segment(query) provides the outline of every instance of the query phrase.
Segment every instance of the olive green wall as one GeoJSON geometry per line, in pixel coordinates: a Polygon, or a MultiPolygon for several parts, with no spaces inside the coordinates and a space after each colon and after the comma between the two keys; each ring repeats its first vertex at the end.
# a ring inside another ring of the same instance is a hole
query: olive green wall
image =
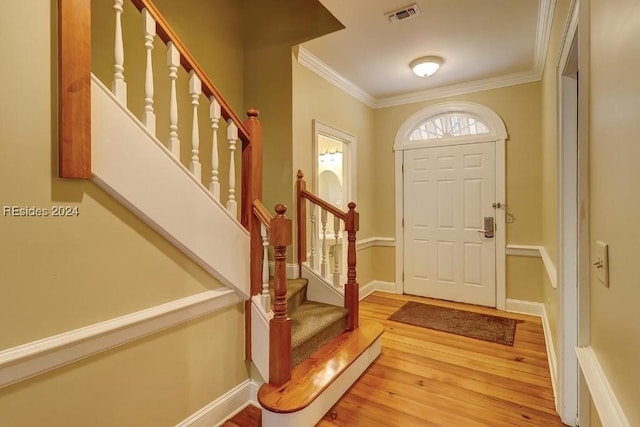
{"type": "MultiPolygon", "coordinates": [[[[244,32],[244,59],[245,69],[244,74],[245,106],[256,108],[260,111],[260,118],[264,126],[263,199],[266,207],[272,212],[276,203],[283,203],[288,207],[287,216],[294,221],[294,237],[296,212],[295,201],[295,173],[299,167],[294,162],[294,148],[298,143],[294,127],[293,116],[295,112],[294,80],[292,65],[292,47],[302,42],[344,27],[316,0],[290,0],[284,9],[280,0],[267,0],[259,2],[245,0],[243,4],[244,32]]],[[[288,261],[292,262],[297,249],[295,238],[288,252],[288,261]]]]}
{"type": "Polygon", "coordinates": [[[308,187],[313,188],[314,177],[312,176],[313,150],[313,138],[312,121],[315,120],[355,136],[357,148],[355,163],[357,173],[354,187],[357,196],[355,201],[360,215],[360,229],[357,240],[375,236],[374,223],[378,213],[375,198],[374,173],[373,162],[375,151],[373,144],[375,138],[374,131],[374,111],[343,91],[300,64],[293,58],[293,118],[294,128],[293,161],[295,166],[293,177],[298,169],[304,170],[308,187]]]}
{"type": "Polygon", "coordinates": [[[247,369],[242,361],[244,313],[241,304],[199,319],[44,374],[0,390],[0,425],[15,427],[47,426],[52,427],[86,426],[107,427],[173,426],[225,393],[247,378],[247,369]]]}
{"type": "MultiPolygon", "coordinates": [[[[10,0],[3,2],[0,23],[3,52],[12,59],[5,64],[1,82],[0,125],[3,137],[0,149],[0,201],[2,205],[50,209],[54,206],[67,205],[79,208],[77,217],[20,217],[0,216],[0,232],[2,236],[0,282],[4,286],[0,300],[0,350],[8,348],[219,287],[219,283],[164,239],[90,181],[57,179],[57,0],[10,0]]],[[[184,325],[0,390],[0,424],[14,426],[55,425],[173,425],[249,377],[243,351],[243,306],[238,305],[184,325]]]]}
{"type": "MultiPolygon", "coordinates": [[[[541,242],[540,200],[541,196],[541,154],[540,145],[541,99],[539,82],[425,102],[374,110],[337,88],[298,63],[294,57],[293,66],[293,124],[294,128],[293,173],[299,168],[310,172],[312,159],[312,120],[315,119],[354,135],[358,138],[357,162],[357,202],[361,217],[359,239],[370,237],[394,237],[395,217],[393,145],[398,128],[412,114],[420,109],[438,102],[462,100],[480,103],[494,109],[505,121],[510,136],[507,145],[507,202],[516,219],[507,229],[509,243],[537,245],[541,242]]],[[[540,259],[510,256],[507,260],[507,297],[541,302],[543,297],[540,284],[545,273],[540,259]]],[[[395,261],[393,248],[373,247],[358,252],[358,280],[362,286],[372,280],[395,281],[395,261]]]]}
{"type": "MultiPolygon", "coordinates": [[[[312,174],[313,152],[313,134],[312,123],[314,119],[326,125],[333,127],[356,137],[356,150],[355,154],[356,180],[353,187],[356,193],[357,209],[360,213],[360,229],[357,235],[358,240],[375,236],[373,226],[377,213],[375,194],[373,160],[375,151],[372,145],[374,140],[374,114],[373,109],[365,105],[305,67],[299,64],[295,56],[292,61],[293,77],[293,165],[294,180],[298,169],[303,169],[309,189],[313,189],[314,178],[312,174]]],[[[373,280],[382,280],[378,271],[377,248],[371,247],[357,251],[357,282],[362,286],[373,280]]]]}
{"type": "Polygon", "coordinates": [[[638,245],[640,233],[637,223],[640,216],[640,198],[637,193],[640,182],[640,145],[637,141],[638,121],[640,114],[640,58],[637,54],[640,37],[640,0],[590,0],[590,26],[589,109],[590,119],[589,142],[589,200],[590,228],[589,233],[591,261],[595,261],[596,241],[609,243],[609,288],[604,287],[597,278],[594,266],[590,269],[591,305],[590,316],[591,344],[601,366],[631,426],[640,425],[640,408],[638,404],[638,385],[640,381],[640,366],[637,362],[640,351],[640,311],[638,305],[640,290],[638,275],[638,245]]]}

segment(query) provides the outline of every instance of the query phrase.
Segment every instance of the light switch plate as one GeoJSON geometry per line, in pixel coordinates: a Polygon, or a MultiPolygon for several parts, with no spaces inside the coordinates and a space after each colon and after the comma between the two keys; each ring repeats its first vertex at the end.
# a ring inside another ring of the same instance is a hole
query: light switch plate
{"type": "Polygon", "coordinates": [[[596,241],[596,262],[597,264],[596,273],[599,280],[604,286],[609,287],[609,269],[608,248],[608,244],[601,241],[596,241]]]}

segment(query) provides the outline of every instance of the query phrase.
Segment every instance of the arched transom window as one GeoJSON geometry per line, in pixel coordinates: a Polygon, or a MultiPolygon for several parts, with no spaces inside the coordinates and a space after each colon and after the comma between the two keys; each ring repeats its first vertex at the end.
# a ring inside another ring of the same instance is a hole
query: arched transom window
{"type": "Polygon", "coordinates": [[[409,138],[410,141],[417,141],[437,139],[448,137],[455,137],[471,135],[486,134],[490,132],[488,126],[477,118],[465,113],[457,113],[445,113],[430,117],[415,127],[409,138]]]}
{"type": "Polygon", "coordinates": [[[394,150],[400,151],[435,146],[442,146],[474,143],[492,141],[505,141],[507,137],[506,129],[503,121],[494,111],[482,105],[469,102],[444,102],[426,107],[411,115],[399,128],[395,139],[394,150]]]}

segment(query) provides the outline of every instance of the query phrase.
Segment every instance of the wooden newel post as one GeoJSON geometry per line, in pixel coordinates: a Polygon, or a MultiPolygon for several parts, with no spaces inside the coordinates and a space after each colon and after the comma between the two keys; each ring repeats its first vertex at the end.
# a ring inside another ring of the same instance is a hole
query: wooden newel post
{"type": "Polygon", "coordinates": [[[297,191],[297,243],[298,241],[297,251],[299,270],[297,271],[302,272],[302,263],[307,260],[306,255],[306,200],[303,198],[302,193],[306,188],[306,182],[302,171],[298,169],[297,176],[297,181],[296,185],[297,191]]]}
{"type": "Polygon", "coordinates": [[[292,225],[291,220],[287,219],[285,215],[287,207],[281,204],[275,206],[276,216],[271,220],[270,227],[271,231],[269,241],[274,247],[275,270],[274,275],[274,316],[270,321],[270,337],[269,358],[270,362],[269,375],[269,382],[278,386],[283,384],[291,378],[291,321],[287,315],[286,262],[286,247],[291,244],[292,225]]]}
{"type": "Polygon", "coordinates": [[[349,309],[347,324],[347,330],[352,330],[358,328],[359,324],[359,285],[356,278],[356,234],[359,229],[359,213],[355,211],[356,204],[351,201],[348,205],[349,210],[346,215],[345,220],[345,228],[348,236],[347,273],[347,282],[345,286],[345,307],[349,309]]]}

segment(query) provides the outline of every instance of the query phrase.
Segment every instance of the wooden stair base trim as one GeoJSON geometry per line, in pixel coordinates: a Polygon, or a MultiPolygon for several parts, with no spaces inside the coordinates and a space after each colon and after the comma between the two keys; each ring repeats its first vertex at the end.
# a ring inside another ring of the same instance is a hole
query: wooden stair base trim
{"type": "MultiPolygon", "coordinates": [[[[377,357],[380,353],[380,343],[379,339],[384,331],[384,327],[376,322],[365,322],[357,329],[340,335],[314,354],[293,370],[291,379],[280,387],[265,383],[258,392],[258,400],[265,410],[266,419],[275,419],[272,414],[288,414],[300,412],[309,409],[307,412],[315,412],[329,404],[320,414],[316,421],[320,419],[326,412],[377,357]],[[322,402],[318,398],[326,392],[332,395],[332,403],[322,402]]],[[[278,426],[282,425],[283,420],[279,420],[278,426]]],[[[307,422],[309,422],[305,415],[301,414],[307,422]]]]}

